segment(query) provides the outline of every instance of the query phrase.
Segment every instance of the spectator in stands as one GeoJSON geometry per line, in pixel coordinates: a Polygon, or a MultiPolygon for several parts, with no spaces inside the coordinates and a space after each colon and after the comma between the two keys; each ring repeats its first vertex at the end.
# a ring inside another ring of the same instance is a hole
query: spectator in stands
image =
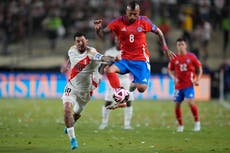
{"type": "Polygon", "coordinates": [[[203,61],[202,66],[203,70],[203,74],[211,75],[212,72],[211,69],[208,64],[206,59],[204,60],[203,61]]]}
{"type": "Polygon", "coordinates": [[[194,25],[192,16],[193,14],[193,8],[189,7],[186,7],[183,11],[182,15],[181,13],[180,15],[180,19],[182,23],[181,27],[182,26],[183,33],[182,37],[188,42],[188,45],[191,51],[193,48],[192,34],[193,30],[193,23],[194,25]]]}
{"type": "Polygon", "coordinates": [[[210,13],[211,5],[211,1],[209,0],[200,0],[196,2],[198,3],[198,8],[199,18],[201,18],[207,20],[211,19],[210,18],[210,13]]]}
{"type": "Polygon", "coordinates": [[[230,65],[227,61],[227,58],[224,58],[223,62],[220,67],[219,70],[223,72],[224,76],[224,93],[225,95],[230,94],[230,65]]]}
{"type": "Polygon", "coordinates": [[[14,31],[15,25],[14,27],[15,23],[13,21],[13,14],[11,12],[7,11],[6,11],[4,15],[2,24],[1,26],[3,30],[2,41],[2,53],[3,55],[7,55],[10,54],[9,48],[9,44],[13,39],[13,38],[15,35],[14,31]]]}
{"type": "Polygon", "coordinates": [[[223,37],[223,56],[225,56],[227,52],[227,48],[229,43],[229,39],[230,27],[230,13],[229,8],[224,8],[223,15],[222,23],[223,37]]]}
{"type": "Polygon", "coordinates": [[[51,11],[47,18],[45,18],[44,22],[43,20],[43,25],[45,29],[47,32],[48,38],[50,41],[50,47],[51,51],[54,51],[56,48],[59,29],[60,28],[62,27],[62,20],[59,16],[57,10],[51,10],[51,11]]]}
{"type": "Polygon", "coordinates": [[[207,59],[208,55],[208,48],[209,42],[211,38],[212,29],[211,25],[207,20],[201,19],[201,21],[198,27],[198,32],[199,36],[198,39],[200,39],[201,49],[201,50],[203,53],[203,58],[206,59],[207,59]]]}

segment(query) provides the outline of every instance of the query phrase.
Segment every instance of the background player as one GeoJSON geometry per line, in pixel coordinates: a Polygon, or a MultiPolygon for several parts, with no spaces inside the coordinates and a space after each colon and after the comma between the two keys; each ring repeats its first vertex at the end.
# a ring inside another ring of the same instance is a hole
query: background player
{"type": "Polygon", "coordinates": [[[102,26],[102,20],[95,20],[94,22],[97,35],[101,38],[104,38],[104,35],[109,33],[114,32],[118,38],[122,52],[121,51],[122,60],[116,62],[108,68],[107,77],[109,81],[112,88],[120,88],[120,83],[116,73],[124,74],[129,72],[133,75],[134,79],[129,91],[133,91],[137,88],[138,92],[143,92],[146,90],[150,74],[149,56],[149,52],[147,48],[146,35],[147,32],[152,32],[158,35],[160,40],[162,44],[162,49],[166,55],[170,58],[175,57],[175,54],[168,49],[164,36],[160,29],[155,25],[151,22],[149,18],[145,16],[140,16],[140,6],[135,0],[127,4],[126,11],[126,15],[117,18],[111,22],[103,29],[102,26]]]}
{"type": "Polygon", "coordinates": [[[82,112],[86,105],[89,101],[92,95],[92,91],[96,88],[100,80],[98,69],[99,61],[109,62],[113,62],[115,58],[104,56],[97,52],[95,48],[88,46],[88,41],[84,34],[77,32],[74,37],[75,44],[69,49],[68,53],[70,65],[70,75],[63,94],[62,98],[64,106],[64,121],[66,126],[65,133],[69,135],[70,140],[71,148],[74,149],[78,147],[78,145],[75,134],[74,128],[74,124],[80,117],[82,112]]]}
{"type": "MultiPolygon", "coordinates": [[[[99,125],[99,129],[105,129],[108,125],[109,115],[111,111],[112,110],[106,108],[111,105],[113,102],[113,97],[112,99],[113,94],[113,90],[109,84],[107,82],[106,87],[107,85],[105,96],[105,104],[102,108],[102,122],[100,126],[99,125]]],[[[130,92],[129,95],[129,99],[126,103],[127,105],[128,106],[124,107],[124,129],[128,130],[132,129],[131,125],[130,125],[133,112],[132,102],[134,99],[134,97],[133,92],[130,92]]],[[[107,56],[111,56],[116,58],[119,57],[121,53],[118,40],[116,36],[114,40],[115,46],[107,50],[104,55],[107,56]]],[[[119,80],[120,78],[121,86],[125,88],[125,89],[129,89],[130,83],[131,83],[129,74],[126,74],[122,75],[118,74],[119,80]]],[[[102,65],[102,69],[105,66],[106,69],[106,65],[102,65]]]]}
{"type": "Polygon", "coordinates": [[[170,75],[174,81],[175,85],[174,102],[175,100],[175,114],[179,125],[177,129],[178,132],[183,132],[184,129],[182,117],[181,104],[184,99],[188,102],[195,121],[194,131],[200,131],[201,128],[199,119],[198,108],[194,101],[195,94],[193,85],[199,85],[199,80],[201,79],[202,73],[202,67],[200,62],[196,57],[195,55],[187,51],[187,45],[185,39],[179,38],[176,45],[177,47],[177,57],[169,62],[168,70],[170,75]],[[195,76],[195,71],[197,67],[198,69],[198,74],[196,78],[195,76]]]}

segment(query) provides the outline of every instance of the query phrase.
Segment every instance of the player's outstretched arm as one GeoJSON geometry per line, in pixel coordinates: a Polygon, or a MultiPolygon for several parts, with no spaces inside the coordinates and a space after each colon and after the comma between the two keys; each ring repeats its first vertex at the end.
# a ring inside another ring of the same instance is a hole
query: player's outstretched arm
{"type": "Polygon", "coordinates": [[[96,32],[97,35],[102,39],[104,39],[104,35],[111,32],[111,30],[107,27],[103,29],[102,25],[102,21],[104,20],[101,19],[96,20],[94,21],[94,25],[96,32]]]}
{"type": "Polygon", "coordinates": [[[164,53],[170,60],[175,58],[176,57],[175,53],[168,49],[167,43],[166,43],[164,35],[160,29],[158,27],[157,30],[155,32],[158,36],[160,40],[160,41],[162,44],[162,49],[164,53]]]}
{"type": "Polygon", "coordinates": [[[102,62],[111,63],[115,61],[116,59],[114,57],[110,56],[102,56],[101,60],[102,62]]]}

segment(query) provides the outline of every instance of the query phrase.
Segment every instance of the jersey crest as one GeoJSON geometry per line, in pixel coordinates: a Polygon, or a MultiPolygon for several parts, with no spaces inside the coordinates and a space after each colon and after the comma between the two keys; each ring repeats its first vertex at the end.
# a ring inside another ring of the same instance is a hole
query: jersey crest
{"type": "Polygon", "coordinates": [[[138,32],[142,32],[142,27],[138,26],[140,27],[137,27],[137,30],[138,32]]]}
{"type": "Polygon", "coordinates": [[[186,59],[186,62],[189,63],[192,61],[190,59],[186,59]]]}

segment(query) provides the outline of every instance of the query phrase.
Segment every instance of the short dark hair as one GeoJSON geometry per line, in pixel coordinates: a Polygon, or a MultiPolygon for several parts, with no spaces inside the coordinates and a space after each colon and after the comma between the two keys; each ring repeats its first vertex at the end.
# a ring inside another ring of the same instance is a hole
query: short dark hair
{"type": "Polygon", "coordinates": [[[86,35],[85,34],[80,32],[76,32],[74,35],[73,39],[75,40],[76,37],[81,37],[82,36],[86,37],[86,35]]]}
{"type": "Polygon", "coordinates": [[[175,41],[178,42],[182,42],[182,41],[186,42],[186,39],[184,38],[179,38],[175,41]]]}
{"type": "Polygon", "coordinates": [[[131,10],[135,10],[138,5],[140,9],[140,5],[138,1],[134,0],[132,1],[130,1],[127,5],[126,10],[128,7],[129,6],[131,10]]]}

